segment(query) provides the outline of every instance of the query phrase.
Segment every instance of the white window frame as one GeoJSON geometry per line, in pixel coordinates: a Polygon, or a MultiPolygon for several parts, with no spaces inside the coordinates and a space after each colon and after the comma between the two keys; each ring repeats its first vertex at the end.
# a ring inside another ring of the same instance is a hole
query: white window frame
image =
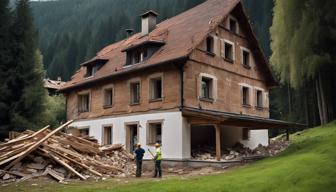
{"type": "Polygon", "coordinates": [[[132,105],[137,105],[141,103],[141,93],[142,91],[141,78],[133,78],[129,80],[128,80],[127,84],[129,96],[129,104],[132,105]],[[131,84],[133,83],[139,83],[139,102],[137,103],[132,102],[131,84]]]}
{"type": "Polygon", "coordinates": [[[222,54],[221,52],[222,58],[226,59],[225,54],[226,50],[225,49],[225,44],[230,44],[232,47],[232,59],[234,63],[235,59],[235,43],[226,39],[221,39],[222,49],[222,54]]]}
{"type": "Polygon", "coordinates": [[[246,67],[251,67],[252,65],[252,55],[250,49],[241,46],[240,49],[240,61],[241,65],[245,66],[246,67]],[[244,65],[244,57],[243,55],[244,51],[248,52],[249,54],[249,58],[248,65],[244,65]]]}
{"type": "Polygon", "coordinates": [[[112,84],[110,85],[104,86],[102,89],[103,103],[103,107],[112,107],[114,104],[114,98],[115,94],[114,85],[112,84]],[[106,105],[105,101],[106,101],[105,95],[105,91],[109,89],[112,89],[112,98],[111,105],[106,105]]]}
{"type": "Polygon", "coordinates": [[[113,144],[113,134],[114,136],[113,131],[114,131],[113,124],[103,124],[102,127],[102,131],[101,142],[102,140],[101,144],[104,145],[109,145],[104,143],[105,141],[104,142],[105,138],[105,128],[110,127],[111,131],[111,139],[110,137],[111,141],[111,144],[113,144]]]}
{"type": "Polygon", "coordinates": [[[264,108],[265,104],[265,96],[264,92],[265,93],[264,89],[258,87],[254,87],[254,95],[255,107],[258,108],[264,108]],[[262,96],[261,101],[261,106],[258,106],[258,94],[257,96],[258,91],[261,91],[261,98],[262,96]]]}
{"type": "Polygon", "coordinates": [[[90,90],[85,90],[87,91],[82,91],[77,93],[77,111],[79,114],[84,113],[86,113],[91,111],[91,106],[92,100],[91,95],[92,95],[90,90]],[[88,110],[86,111],[80,111],[79,108],[79,97],[84,95],[89,95],[89,97],[88,110]]]}
{"type": "Polygon", "coordinates": [[[235,33],[238,34],[240,33],[240,29],[238,19],[231,15],[229,15],[227,19],[227,21],[226,25],[228,30],[231,31],[230,26],[230,20],[232,20],[236,21],[236,29],[235,33]]]}
{"type": "Polygon", "coordinates": [[[148,77],[148,81],[149,89],[148,97],[150,101],[163,100],[164,98],[164,78],[163,73],[155,73],[157,74],[153,74],[148,77]],[[157,79],[160,78],[161,80],[161,98],[153,98],[153,86],[152,81],[156,79],[157,79]]]}
{"type": "Polygon", "coordinates": [[[241,100],[240,98],[241,101],[240,102],[243,107],[248,107],[252,106],[252,95],[254,95],[250,93],[253,93],[253,87],[249,85],[244,83],[240,83],[239,86],[240,84],[240,96],[241,100]],[[248,102],[247,106],[245,103],[244,105],[243,98],[244,100],[243,95],[243,87],[249,88],[248,89],[248,102]]]}
{"type": "Polygon", "coordinates": [[[162,119],[158,119],[160,120],[148,120],[146,124],[147,129],[146,130],[146,144],[150,146],[150,145],[154,145],[156,142],[157,141],[152,142],[150,137],[151,137],[150,131],[152,123],[153,124],[161,124],[161,145],[163,141],[163,134],[164,120],[162,119]]]}
{"type": "Polygon", "coordinates": [[[212,86],[210,92],[210,98],[214,101],[218,100],[217,99],[218,88],[217,83],[218,80],[217,80],[216,76],[204,73],[200,73],[198,76],[198,83],[197,81],[198,89],[198,94],[197,96],[199,100],[205,99],[207,98],[202,98],[202,78],[208,78],[212,80],[212,86]]]}

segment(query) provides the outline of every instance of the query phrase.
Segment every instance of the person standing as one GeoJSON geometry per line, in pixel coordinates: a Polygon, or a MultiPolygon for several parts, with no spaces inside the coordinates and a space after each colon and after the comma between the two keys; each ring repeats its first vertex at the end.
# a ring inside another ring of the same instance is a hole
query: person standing
{"type": "Polygon", "coordinates": [[[162,176],[161,162],[162,158],[161,147],[159,143],[156,143],[155,146],[156,149],[155,152],[154,160],[155,164],[154,178],[158,176],[159,177],[161,178],[162,176]]]}
{"type": "Polygon", "coordinates": [[[134,150],[136,165],[136,177],[141,177],[142,171],[142,164],[143,158],[145,151],[142,147],[141,149],[141,145],[142,144],[138,143],[135,150],[134,150]]]}

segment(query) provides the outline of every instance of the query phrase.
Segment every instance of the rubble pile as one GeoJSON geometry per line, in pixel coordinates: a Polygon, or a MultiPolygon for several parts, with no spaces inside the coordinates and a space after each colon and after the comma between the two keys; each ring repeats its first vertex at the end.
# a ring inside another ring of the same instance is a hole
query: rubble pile
{"type": "Polygon", "coordinates": [[[134,167],[133,163],[128,163],[133,159],[133,155],[127,152],[121,144],[117,144],[105,146],[101,146],[97,143],[75,136],[60,132],[69,122],[54,130],[49,130],[47,126],[37,132],[29,131],[25,131],[17,137],[0,144],[0,182],[5,183],[30,179],[43,176],[49,176],[60,182],[64,182],[68,179],[78,179],[85,180],[89,178],[102,179],[107,177],[124,176],[129,175],[134,173],[134,167]]]}
{"type": "MultiPolygon", "coordinates": [[[[259,144],[259,146],[253,150],[246,147],[245,148],[243,144],[239,143],[238,143],[234,146],[232,148],[228,148],[222,149],[222,155],[221,160],[237,160],[239,161],[247,159],[265,157],[269,156],[273,156],[281,152],[287,148],[289,144],[289,142],[285,140],[271,140],[269,145],[267,146],[263,146],[259,144]]],[[[192,150],[192,158],[196,160],[215,160],[216,156],[214,147],[206,146],[202,146],[204,147],[199,147],[196,149],[192,150]]]]}

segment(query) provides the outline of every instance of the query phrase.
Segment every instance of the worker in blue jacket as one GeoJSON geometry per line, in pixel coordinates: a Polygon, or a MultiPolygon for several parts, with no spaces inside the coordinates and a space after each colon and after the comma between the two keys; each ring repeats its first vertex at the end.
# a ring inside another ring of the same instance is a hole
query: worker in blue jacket
{"type": "Polygon", "coordinates": [[[135,156],[136,168],[136,177],[141,177],[142,171],[142,164],[143,158],[145,151],[142,147],[141,149],[141,145],[142,144],[138,143],[136,149],[134,151],[135,156]]]}

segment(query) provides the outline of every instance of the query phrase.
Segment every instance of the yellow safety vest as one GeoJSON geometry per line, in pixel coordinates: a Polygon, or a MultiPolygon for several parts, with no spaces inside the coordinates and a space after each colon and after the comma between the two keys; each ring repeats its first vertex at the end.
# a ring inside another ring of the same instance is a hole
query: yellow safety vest
{"type": "Polygon", "coordinates": [[[156,156],[157,156],[156,160],[162,160],[162,157],[161,148],[157,148],[156,151],[156,156]]]}

